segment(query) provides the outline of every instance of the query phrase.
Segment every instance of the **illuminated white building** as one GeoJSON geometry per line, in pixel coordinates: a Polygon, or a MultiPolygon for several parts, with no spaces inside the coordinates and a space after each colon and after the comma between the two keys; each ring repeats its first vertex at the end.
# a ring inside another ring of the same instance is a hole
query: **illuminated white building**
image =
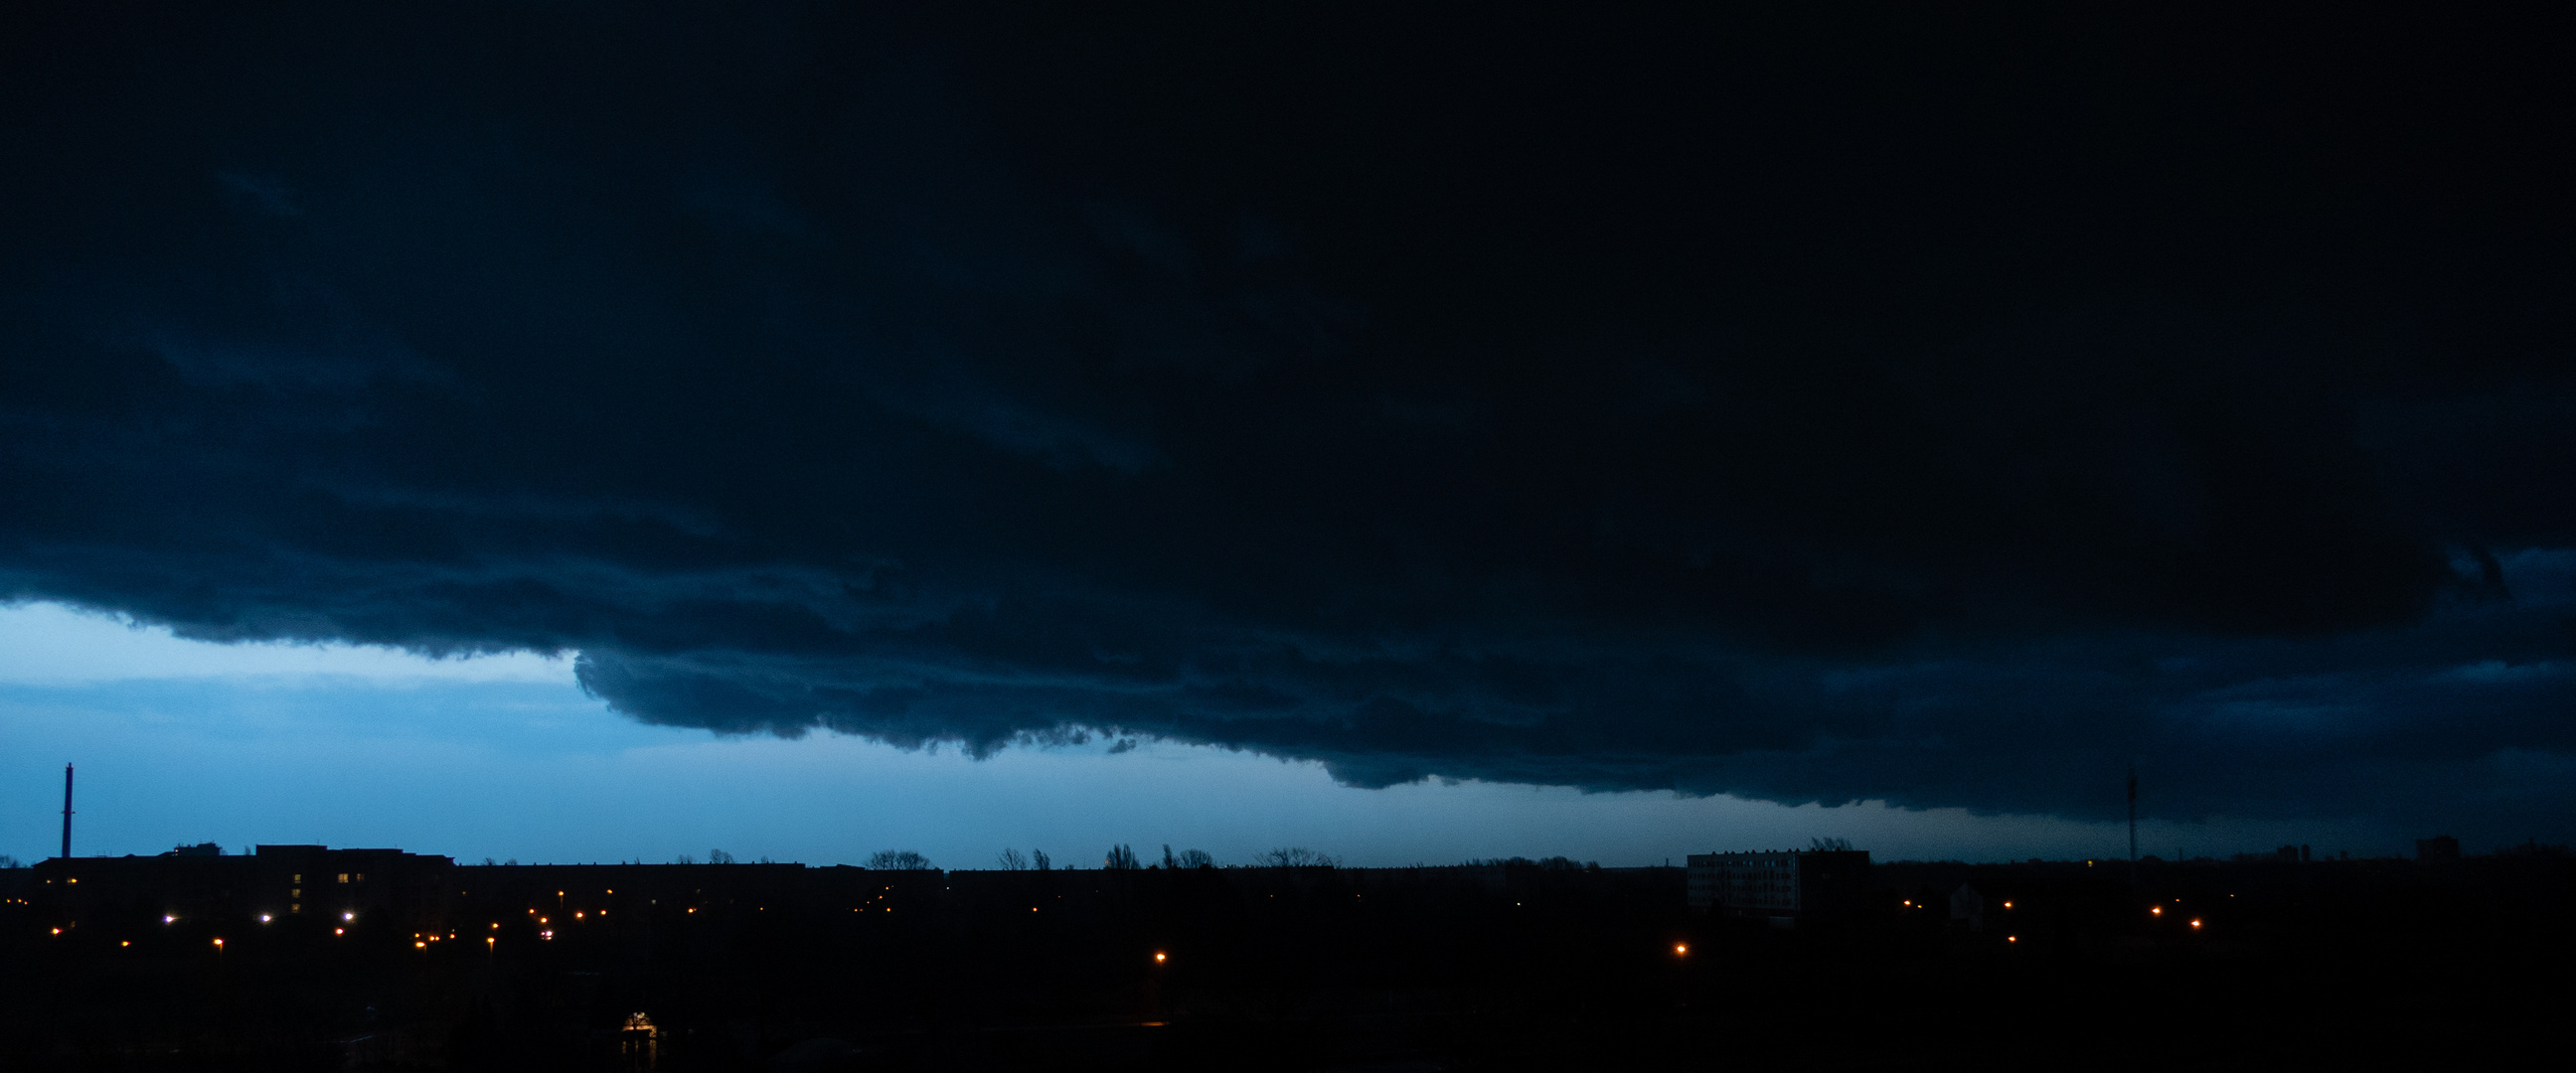
{"type": "Polygon", "coordinates": [[[1861,891],[1870,863],[1867,850],[1782,850],[1688,855],[1687,888],[1690,907],[1698,911],[1792,918],[1845,907],[1861,891]]]}

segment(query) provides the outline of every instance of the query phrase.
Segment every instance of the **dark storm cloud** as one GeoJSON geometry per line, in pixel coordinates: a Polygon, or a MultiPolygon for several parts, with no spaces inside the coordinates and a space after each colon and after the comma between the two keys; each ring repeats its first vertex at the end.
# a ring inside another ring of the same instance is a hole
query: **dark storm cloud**
{"type": "Polygon", "coordinates": [[[2568,98],[2550,27],[2383,22],[2318,26],[2047,9],[1972,22],[1897,10],[1767,25],[1689,15],[999,10],[963,15],[816,7],[734,13],[513,5],[242,11],[68,6],[12,14],[0,84],[0,377],[0,582],[9,594],[119,609],[209,638],[337,638],[437,650],[578,649],[583,683],[636,719],[734,732],[832,731],[981,750],[1111,730],[1323,759],[1356,784],[1459,777],[2104,815],[2134,761],[2177,813],[2563,817],[2576,670],[2576,392],[2571,376],[2568,98]]]}

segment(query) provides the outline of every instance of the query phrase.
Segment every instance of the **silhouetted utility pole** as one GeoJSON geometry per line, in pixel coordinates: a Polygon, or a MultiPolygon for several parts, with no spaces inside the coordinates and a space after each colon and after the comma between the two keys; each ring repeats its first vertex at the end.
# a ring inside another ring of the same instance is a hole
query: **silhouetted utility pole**
{"type": "Polygon", "coordinates": [[[2129,850],[2130,876],[2133,890],[2137,887],[2137,869],[2138,859],[2136,818],[2136,805],[2138,793],[2138,783],[2133,765],[2127,774],[2126,791],[2128,818],[2129,850]]]}
{"type": "Polygon", "coordinates": [[[73,765],[66,763],[65,800],[63,810],[63,823],[61,843],[61,857],[67,859],[71,856],[71,841],[73,809],[73,765]]]}

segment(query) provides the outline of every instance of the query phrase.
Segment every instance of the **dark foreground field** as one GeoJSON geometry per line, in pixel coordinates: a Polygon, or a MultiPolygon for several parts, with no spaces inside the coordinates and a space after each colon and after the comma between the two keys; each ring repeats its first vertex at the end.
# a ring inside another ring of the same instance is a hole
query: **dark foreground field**
{"type": "Polygon", "coordinates": [[[2125,867],[1878,865],[1870,905],[1844,919],[1776,923],[1690,913],[1679,869],[1483,868],[881,873],[762,865],[458,868],[442,931],[403,931],[384,915],[370,921],[162,919],[143,908],[96,910],[59,935],[61,909],[25,881],[0,911],[0,1069],[53,1069],[931,1070],[1046,1069],[1372,1070],[1649,1068],[2269,1068],[2351,1062],[2455,1067],[2553,1045],[2576,928],[2576,868],[2561,858],[2492,858],[2436,866],[2399,862],[2219,863],[2149,866],[2133,890],[2125,867]],[[1983,896],[1983,929],[1950,919],[1949,898],[1965,882],[1983,896]]]}

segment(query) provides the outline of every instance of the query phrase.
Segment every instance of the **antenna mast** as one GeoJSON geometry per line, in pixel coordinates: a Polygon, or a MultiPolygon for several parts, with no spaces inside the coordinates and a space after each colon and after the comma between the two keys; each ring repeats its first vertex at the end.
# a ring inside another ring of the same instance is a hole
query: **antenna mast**
{"type": "Polygon", "coordinates": [[[65,773],[65,792],[61,846],[61,856],[67,860],[71,855],[71,841],[73,809],[73,765],[67,763],[65,773]]]}
{"type": "Polygon", "coordinates": [[[2137,873],[2138,853],[2137,849],[2136,806],[2138,794],[2138,783],[2133,764],[2127,774],[2126,787],[2130,874],[2133,890],[2137,887],[2137,873]]]}

